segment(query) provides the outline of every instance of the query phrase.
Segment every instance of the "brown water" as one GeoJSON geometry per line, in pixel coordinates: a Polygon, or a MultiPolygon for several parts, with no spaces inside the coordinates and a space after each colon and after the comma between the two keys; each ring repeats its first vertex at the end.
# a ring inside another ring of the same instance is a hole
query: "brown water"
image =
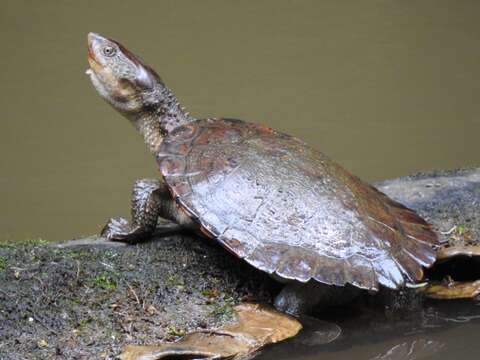
{"type": "Polygon", "coordinates": [[[265,350],[255,360],[285,360],[289,359],[306,360],[409,360],[431,359],[442,360],[478,359],[480,352],[478,337],[480,326],[480,302],[428,302],[424,305],[423,310],[413,310],[393,319],[382,317],[379,312],[368,315],[363,315],[359,322],[358,316],[347,317],[349,315],[335,314],[335,322],[341,326],[342,334],[332,342],[327,344],[321,342],[328,339],[326,335],[333,325],[318,324],[308,324],[299,336],[265,350]]]}
{"type": "MultiPolygon", "coordinates": [[[[60,240],[97,232],[109,216],[128,214],[130,187],[135,178],[156,175],[155,165],[141,140],[127,122],[100,100],[84,74],[86,67],[86,33],[95,31],[118,39],[149,61],[193,114],[202,117],[210,115],[236,117],[264,123],[304,139],[365,179],[374,180],[395,177],[422,170],[479,165],[480,95],[480,1],[301,1],[271,0],[242,2],[226,1],[12,1],[2,1],[0,16],[1,65],[0,178],[0,239],[19,240],[29,238],[60,240]]],[[[348,352],[337,357],[348,359],[348,352]]]]}

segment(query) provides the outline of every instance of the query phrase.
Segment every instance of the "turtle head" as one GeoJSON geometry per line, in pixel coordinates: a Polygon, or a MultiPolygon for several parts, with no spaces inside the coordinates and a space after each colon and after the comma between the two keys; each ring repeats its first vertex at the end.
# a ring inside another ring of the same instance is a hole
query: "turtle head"
{"type": "Polygon", "coordinates": [[[195,120],[180,105],[175,96],[164,84],[156,72],[118,42],[95,33],[88,33],[88,59],[90,66],[87,72],[94,86],[102,97],[117,110],[130,120],[135,127],[144,137],[146,143],[153,152],[158,149],[164,135],[176,128],[195,120]]]}
{"type": "Polygon", "coordinates": [[[151,112],[160,106],[161,98],[161,91],[164,86],[160,78],[153,69],[152,69],[118,42],[95,33],[88,33],[88,60],[90,67],[86,72],[90,77],[93,84],[101,96],[115,108],[128,118],[133,120],[147,111],[151,112]]]}

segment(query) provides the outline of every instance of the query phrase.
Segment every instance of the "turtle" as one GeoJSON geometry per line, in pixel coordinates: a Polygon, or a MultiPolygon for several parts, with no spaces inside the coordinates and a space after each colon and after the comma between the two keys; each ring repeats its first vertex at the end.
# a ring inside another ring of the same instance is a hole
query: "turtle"
{"type": "Polygon", "coordinates": [[[396,289],[419,282],[423,277],[424,270],[435,262],[438,237],[429,223],[414,211],[394,200],[346,170],[327,156],[297,138],[261,124],[228,118],[197,119],[188,113],[157,73],[141,59],[117,41],[95,33],[88,33],[88,76],[101,97],[128,119],[143,137],[146,144],[155,157],[160,173],[159,179],[142,179],[135,182],[132,192],[132,219],[111,218],[102,230],[102,235],[110,240],[131,243],[139,242],[151,237],[161,219],[172,221],[180,226],[214,240],[227,250],[285,285],[273,302],[279,310],[293,314],[306,313],[325,303],[340,303],[364,290],[375,292],[382,288],[396,289]]]}

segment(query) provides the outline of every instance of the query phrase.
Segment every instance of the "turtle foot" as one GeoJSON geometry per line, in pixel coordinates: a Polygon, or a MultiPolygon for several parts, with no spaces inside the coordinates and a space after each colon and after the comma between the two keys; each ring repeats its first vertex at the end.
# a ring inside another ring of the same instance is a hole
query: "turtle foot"
{"type": "Polygon", "coordinates": [[[130,223],[126,219],[119,217],[115,218],[111,218],[104,227],[101,232],[101,236],[111,241],[115,241],[129,243],[131,244],[139,242],[145,239],[149,235],[139,227],[132,227],[130,223]]]}

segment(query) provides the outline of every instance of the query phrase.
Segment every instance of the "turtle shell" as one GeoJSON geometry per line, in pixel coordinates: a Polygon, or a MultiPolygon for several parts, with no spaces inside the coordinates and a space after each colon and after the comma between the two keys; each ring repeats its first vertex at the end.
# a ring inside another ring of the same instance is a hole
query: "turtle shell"
{"type": "Polygon", "coordinates": [[[397,288],[405,283],[420,280],[423,276],[422,266],[428,268],[435,260],[435,252],[432,247],[438,240],[428,224],[413,211],[394,201],[373,187],[354,176],[323,154],[296,138],[263,126],[232,119],[205,119],[177,128],[165,137],[156,157],[164,179],[180,207],[196,220],[205,234],[216,239],[227,249],[257,268],[282,279],[306,282],[312,279],[322,283],[341,286],[348,283],[364,289],[377,290],[380,284],[389,288],[397,288]]]}

